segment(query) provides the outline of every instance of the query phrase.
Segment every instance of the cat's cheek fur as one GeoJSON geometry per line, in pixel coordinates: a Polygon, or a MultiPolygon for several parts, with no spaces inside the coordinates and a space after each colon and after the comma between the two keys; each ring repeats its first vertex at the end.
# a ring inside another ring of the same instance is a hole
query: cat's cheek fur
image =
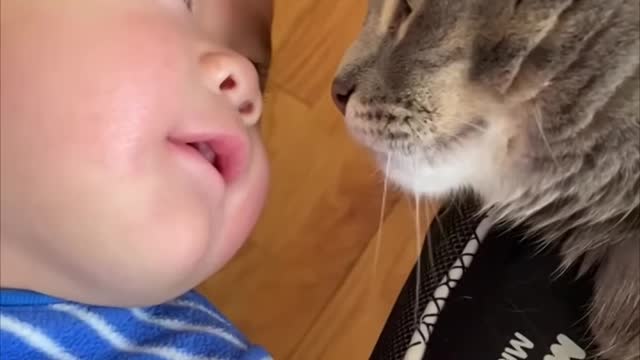
{"type": "MultiPolygon", "coordinates": [[[[476,138],[461,146],[443,153],[434,161],[426,159],[420,156],[389,155],[391,159],[387,175],[391,181],[406,191],[428,197],[437,197],[446,196],[455,191],[470,186],[474,188],[474,184],[486,182],[478,174],[491,171],[486,167],[491,166],[489,150],[481,145],[485,142],[476,138]]],[[[380,167],[385,171],[387,159],[380,159],[380,167]]]]}
{"type": "Polygon", "coordinates": [[[463,140],[460,144],[454,144],[434,158],[430,154],[409,156],[400,154],[378,155],[379,167],[384,171],[391,181],[402,189],[408,192],[431,198],[438,198],[447,196],[456,191],[467,188],[473,189],[488,203],[497,203],[509,200],[503,196],[507,193],[517,197],[522,184],[505,180],[514,178],[509,176],[519,164],[523,152],[522,141],[516,138],[508,121],[495,121],[484,132],[463,140]],[[506,188],[511,190],[505,193],[506,188]],[[495,179],[504,179],[499,181],[495,179]]]}

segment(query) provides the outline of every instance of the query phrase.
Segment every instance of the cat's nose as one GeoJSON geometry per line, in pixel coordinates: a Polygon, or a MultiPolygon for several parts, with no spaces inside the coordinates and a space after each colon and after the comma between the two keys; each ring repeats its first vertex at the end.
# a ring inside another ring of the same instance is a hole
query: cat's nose
{"type": "Polygon", "coordinates": [[[331,93],[332,91],[332,98],[339,111],[344,115],[345,115],[347,104],[351,96],[355,90],[355,85],[351,82],[341,77],[337,77],[333,79],[331,93]]]}

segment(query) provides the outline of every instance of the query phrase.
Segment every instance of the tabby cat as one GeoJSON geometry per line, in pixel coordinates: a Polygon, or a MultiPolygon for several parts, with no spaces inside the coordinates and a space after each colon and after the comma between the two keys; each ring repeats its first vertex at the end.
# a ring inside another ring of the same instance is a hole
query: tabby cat
{"type": "Polygon", "coordinates": [[[349,133],[375,155],[391,181],[407,191],[429,197],[443,197],[462,189],[471,189],[503,218],[517,224],[525,222],[550,245],[559,245],[564,261],[561,270],[574,266],[595,273],[594,299],[589,313],[591,329],[604,359],[640,359],[640,0],[371,0],[361,33],[344,56],[333,82],[333,98],[344,117],[349,133]]]}

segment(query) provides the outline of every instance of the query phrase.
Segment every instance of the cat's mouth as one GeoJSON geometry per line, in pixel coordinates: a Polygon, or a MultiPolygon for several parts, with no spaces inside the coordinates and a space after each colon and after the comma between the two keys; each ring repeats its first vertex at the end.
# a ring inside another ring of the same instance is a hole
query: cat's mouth
{"type": "Polygon", "coordinates": [[[345,115],[345,121],[347,129],[354,140],[378,156],[394,155],[418,158],[429,159],[439,156],[452,146],[471,136],[485,125],[484,121],[480,119],[464,123],[456,132],[450,135],[443,132],[439,132],[433,122],[421,118],[422,114],[413,113],[403,109],[396,111],[386,110],[380,107],[364,106],[350,103],[345,115]]]}
{"type": "Polygon", "coordinates": [[[484,135],[496,132],[489,131],[489,121],[483,116],[458,116],[468,121],[447,119],[437,112],[432,112],[426,119],[421,112],[395,106],[385,107],[375,104],[364,104],[352,98],[347,107],[344,118],[347,130],[355,141],[366,148],[391,181],[402,188],[422,194],[438,195],[445,194],[453,189],[468,185],[487,163],[487,153],[491,151],[493,138],[484,135]]]}
{"type": "Polygon", "coordinates": [[[352,137],[358,142],[372,151],[381,153],[396,152],[405,152],[411,150],[417,137],[416,129],[412,130],[410,122],[411,114],[401,114],[391,111],[380,106],[367,106],[351,99],[348,104],[344,117],[345,122],[347,129],[352,137]]]}
{"type": "MultiPolygon", "coordinates": [[[[390,130],[383,127],[359,126],[352,125],[348,127],[351,135],[358,143],[365,147],[378,162],[382,164],[390,159],[394,159],[395,167],[398,168],[398,162],[414,165],[407,167],[407,171],[416,166],[434,166],[446,161],[465,149],[472,147],[482,139],[479,135],[484,126],[482,121],[475,123],[468,122],[453,135],[447,135],[427,132],[428,130],[421,134],[402,130],[390,130]]],[[[395,172],[406,172],[397,169],[395,172]]]]}
{"type": "Polygon", "coordinates": [[[406,156],[414,156],[419,153],[423,152],[418,144],[406,134],[383,133],[379,133],[375,131],[369,131],[358,129],[351,129],[350,132],[353,138],[359,143],[368,149],[369,151],[381,156],[391,154],[396,154],[406,156]]]}

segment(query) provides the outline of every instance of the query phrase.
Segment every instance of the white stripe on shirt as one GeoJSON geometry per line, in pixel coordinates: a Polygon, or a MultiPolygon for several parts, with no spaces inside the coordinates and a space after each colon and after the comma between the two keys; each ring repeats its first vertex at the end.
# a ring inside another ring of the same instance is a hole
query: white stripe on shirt
{"type": "Polygon", "coordinates": [[[6,331],[12,334],[28,345],[47,355],[49,357],[56,360],[79,360],[71,354],[37,328],[29,324],[8,316],[0,314],[0,330],[6,331]]]}
{"type": "Polygon", "coordinates": [[[112,345],[113,347],[122,352],[137,353],[141,353],[153,355],[170,360],[223,360],[218,358],[208,358],[187,354],[174,347],[169,347],[141,346],[133,344],[109,325],[101,316],[77,306],[63,303],[51,305],[52,309],[67,313],[75,317],[96,331],[97,335],[112,345]]]}
{"type": "Polygon", "coordinates": [[[176,331],[184,331],[203,332],[223,339],[231,344],[244,350],[246,350],[248,346],[232,334],[222,329],[211,326],[206,326],[191,324],[185,322],[181,320],[155,317],[139,309],[132,309],[131,311],[134,317],[142,321],[164,328],[176,331]]]}

